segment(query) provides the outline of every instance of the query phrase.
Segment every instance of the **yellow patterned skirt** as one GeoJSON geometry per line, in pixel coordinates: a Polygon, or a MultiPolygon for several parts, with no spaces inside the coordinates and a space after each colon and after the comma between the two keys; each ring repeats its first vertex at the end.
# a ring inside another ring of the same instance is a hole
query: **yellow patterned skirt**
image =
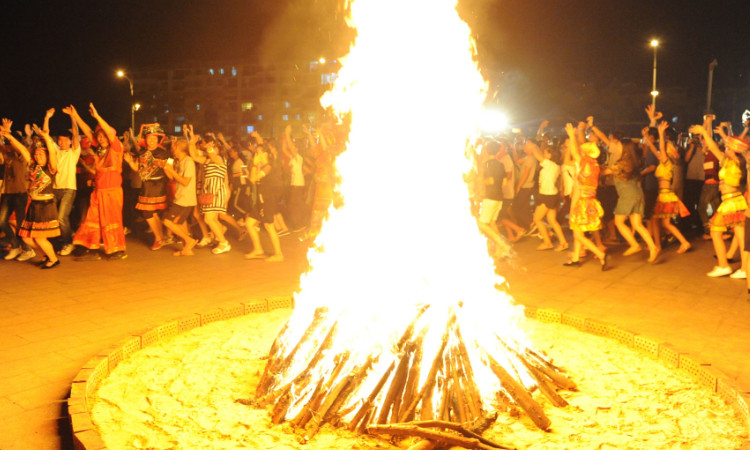
{"type": "Polygon", "coordinates": [[[601,228],[601,218],[604,213],[600,203],[595,197],[587,197],[585,198],[579,198],[575,205],[572,206],[570,212],[570,229],[584,232],[598,230],[601,228]]]}
{"type": "Polygon", "coordinates": [[[745,211],[748,205],[744,196],[739,192],[730,192],[722,195],[722,201],[716,212],[712,217],[710,221],[710,229],[713,231],[725,231],[729,228],[737,226],[744,226],[745,218],[745,211]]]}
{"type": "Polygon", "coordinates": [[[689,212],[684,204],[680,200],[676,194],[670,189],[660,189],[654,208],[654,212],[653,217],[658,218],[674,218],[678,216],[683,217],[689,215],[689,212]]]}

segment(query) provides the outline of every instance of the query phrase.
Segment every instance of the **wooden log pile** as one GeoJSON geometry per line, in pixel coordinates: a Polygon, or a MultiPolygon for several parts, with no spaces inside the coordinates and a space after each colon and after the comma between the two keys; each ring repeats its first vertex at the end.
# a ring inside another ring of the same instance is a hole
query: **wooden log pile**
{"type": "Polygon", "coordinates": [[[411,450],[460,447],[474,449],[509,448],[482,438],[481,433],[494,421],[488,421],[499,409],[520,408],[539,429],[548,430],[552,424],[533,395],[536,389],[558,408],[568,405],[557,390],[576,390],[576,384],[559,369],[538,353],[504,341],[496,335],[505,351],[503,364],[479,343],[464,341],[456,314],[452,312],[445,324],[441,339],[434,354],[426,356],[424,340],[430,326],[419,323],[428,306],[419,309],[399,340],[393,344],[392,360],[377,364],[386,354],[370,355],[362,361],[353,361],[354,350],[348,349],[331,356],[339,324],[324,308],[318,308],[300,340],[292,346],[283,344],[290,331],[288,325],[282,330],[270,350],[266,367],[257,387],[255,399],[242,402],[269,409],[274,425],[286,421],[299,432],[301,441],[308,441],[326,424],[375,435],[387,435],[393,438],[416,437],[422,439],[412,446],[411,450]],[[500,388],[493,393],[482,392],[475,376],[477,359],[498,379],[500,388]],[[301,365],[297,360],[298,373],[286,373],[296,358],[303,358],[301,365]],[[528,390],[522,381],[521,372],[536,383],[528,390]],[[302,348],[313,349],[304,358],[302,348]],[[325,359],[328,367],[318,367],[325,359]],[[470,358],[470,352],[475,352],[479,357],[470,358]]]}

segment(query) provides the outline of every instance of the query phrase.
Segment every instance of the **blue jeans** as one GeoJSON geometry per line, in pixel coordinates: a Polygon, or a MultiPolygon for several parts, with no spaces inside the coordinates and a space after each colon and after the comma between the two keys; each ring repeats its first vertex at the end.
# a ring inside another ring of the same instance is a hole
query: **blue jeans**
{"type": "Polygon", "coordinates": [[[72,189],[54,189],[54,194],[57,205],[58,214],[58,218],[61,230],[60,242],[64,245],[71,244],[73,236],[70,221],[70,215],[76,195],[76,190],[72,189]]]}
{"type": "MultiPolygon", "coordinates": [[[[10,194],[2,194],[2,198],[0,201],[0,228],[4,233],[12,248],[19,248],[22,244],[22,240],[18,237],[17,232],[13,232],[8,221],[13,211],[16,215],[17,231],[25,218],[26,207],[28,198],[28,194],[24,193],[12,193],[10,194]]],[[[24,249],[28,249],[24,243],[24,249]]]]}

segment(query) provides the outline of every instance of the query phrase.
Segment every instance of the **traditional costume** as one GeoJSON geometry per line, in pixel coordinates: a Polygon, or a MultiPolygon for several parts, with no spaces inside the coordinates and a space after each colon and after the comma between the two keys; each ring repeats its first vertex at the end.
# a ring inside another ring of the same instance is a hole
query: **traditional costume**
{"type": "MultiPolygon", "coordinates": [[[[722,193],[722,201],[713,217],[710,219],[710,229],[713,231],[725,231],[729,228],[737,226],[744,226],[745,218],[745,211],[747,208],[747,202],[745,198],[739,190],[740,182],[742,175],[741,169],[738,163],[729,157],[725,157],[719,171],[720,189],[722,193]]],[[[744,140],[734,137],[729,137],[726,141],[727,148],[733,151],[740,153],[747,150],[750,145],[744,140]]]]}
{"type": "Polygon", "coordinates": [[[148,150],[145,145],[145,141],[138,144],[144,149],[138,156],[138,169],[139,175],[142,181],[142,185],[135,208],[145,212],[143,217],[150,218],[153,212],[166,209],[168,204],[167,193],[167,178],[164,172],[163,168],[169,156],[169,152],[161,146],[165,136],[165,134],[158,123],[151,124],[143,124],[141,128],[141,134],[145,137],[152,135],[157,135],[160,139],[157,148],[153,150],[148,150]]]}
{"type": "MultiPolygon", "coordinates": [[[[659,188],[659,192],[654,209],[654,213],[653,217],[658,218],[673,218],[679,215],[682,217],[689,215],[689,211],[670,187],[669,188],[659,188]]],[[[670,186],[674,175],[674,164],[669,157],[658,165],[654,173],[655,177],[660,181],[664,180],[669,182],[670,186]]]]}
{"type": "MultiPolygon", "coordinates": [[[[122,170],[123,148],[120,140],[112,139],[108,148],[103,151],[96,166],[96,173],[94,183],[94,188],[85,220],[75,234],[73,243],[91,249],[98,249],[102,244],[107,255],[126,250],[126,243],[122,220],[123,197],[122,184],[122,170]]],[[[96,132],[103,132],[98,127],[96,132]]]]}
{"type": "Polygon", "coordinates": [[[592,143],[586,143],[581,146],[581,152],[580,169],[577,176],[577,195],[573,202],[569,213],[571,230],[576,230],[585,232],[597,230],[601,228],[601,218],[604,213],[600,203],[596,198],[596,193],[598,185],[600,168],[596,160],[599,154],[598,146],[592,143]]]}
{"type": "MultiPolygon", "coordinates": [[[[28,191],[30,202],[27,207],[25,217],[18,231],[19,238],[47,238],[60,236],[61,233],[53,187],[55,176],[49,169],[47,165],[43,166],[38,165],[32,156],[28,171],[29,180],[28,191]]],[[[39,147],[36,151],[43,150],[39,147]]],[[[43,151],[47,151],[45,147],[43,151]]]]}

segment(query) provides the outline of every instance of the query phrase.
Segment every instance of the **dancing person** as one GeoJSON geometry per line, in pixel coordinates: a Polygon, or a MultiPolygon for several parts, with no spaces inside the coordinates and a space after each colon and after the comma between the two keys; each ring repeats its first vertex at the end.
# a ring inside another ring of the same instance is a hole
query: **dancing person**
{"type": "Polygon", "coordinates": [[[497,219],[502,207],[503,197],[503,186],[507,181],[503,164],[499,160],[498,156],[502,144],[496,141],[489,141],[485,148],[485,160],[482,165],[481,176],[481,183],[484,193],[481,203],[477,222],[480,230],[494,242],[494,258],[504,257],[508,252],[508,245],[501,237],[497,225],[497,219]]]}
{"type": "Polygon", "coordinates": [[[622,255],[628,256],[641,251],[641,247],[637,242],[631,230],[632,227],[641,237],[648,247],[650,252],[648,262],[656,261],[659,251],[652,238],[642,221],[645,202],[638,171],[641,164],[637,145],[631,141],[621,143],[621,155],[616,163],[607,169],[613,175],[618,197],[614,212],[615,225],[629,246],[622,255]],[[630,220],[630,228],[625,223],[626,219],[630,220]]]}
{"type": "Polygon", "coordinates": [[[599,155],[599,148],[595,143],[587,142],[579,145],[577,129],[571,124],[567,123],[565,129],[568,136],[571,155],[574,161],[579,165],[579,169],[571,200],[570,221],[570,227],[574,235],[574,247],[571,257],[564,265],[569,266],[580,266],[579,260],[582,248],[588,249],[598,258],[603,271],[607,269],[607,256],[605,252],[585,236],[585,232],[599,230],[601,226],[602,208],[596,197],[596,193],[600,169],[596,159],[599,155]]]}
{"type": "Polygon", "coordinates": [[[159,212],[167,209],[167,180],[164,170],[169,154],[162,145],[165,135],[159,123],[141,124],[138,141],[136,144],[137,162],[128,151],[124,153],[124,159],[133,171],[137,172],[142,183],[138,201],[135,208],[141,211],[142,216],[146,221],[154,236],[154,241],[150,250],[158,250],[165,245],[163,226],[159,212]]]}
{"type": "Polygon", "coordinates": [[[543,242],[538,246],[536,250],[545,250],[554,248],[555,251],[565,251],[569,245],[557,220],[557,212],[561,202],[559,185],[561,172],[559,163],[561,157],[559,149],[555,147],[546,146],[543,151],[530,139],[526,144],[530,152],[539,162],[540,169],[539,176],[539,201],[534,212],[533,219],[542,238],[543,242]],[[558,239],[558,246],[554,247],[551,241],[548,229],[544,223],[545,217],[558,239]]]}
{"type": "Polygon", "coordinates": [[[722,153],[718,146],[711,138],[707,130],[702,125],[695,125],[690,128],[690,132],[702,134],[709,151],[719,160],[720,169],[718,173],[720,182],[719,187],[722,197],[722,201],[710,221],[710,232],[717,260],[717,264],[707,275],[712,278],[730,275],[732,271],[728,263],[726,245],[722,235],[731,227],[741,244],[740,250],[744,251],[745,230],[744,226],[747,203],[739,188],[742,174],[737,153],[745,153],[749,147],[748,142],[738,137],[728,136],[723,131],[725,124],[721,124],[714,130],[724,138],[726,152],[722,153]]]}
{"type": "Polygon", "coordinates": [[[27,245],[18,235],[19,225],[23,222],[28,201],[28,165],[22,156],[10,145],[3,145],[0,154],[0,163],[4,163],[4,173],[3,192],[0,199],[0,231],[5,235],[5,239],[10,247],[8,253],[4,256],[4,260],[13,260],[26,261],[36,256],[35,251],[27,245]],[[16,223],[15,230],[10,223],[10,216],[15,213],[16,223]]]}
{"type": "Polygon", "coordinates": [[[171,150],[176,165],[166,164],[163,169],[167,177],[176,182],[174,199],[165,214],[163,225],[183,240],[183,247],[180,251],[174,252],[174,256],[193,256],[193,250],[199,241],[191,237],[187,224],[188,219],[197,203],[197,196],[195,187],[196,179],[196,172],[195,163],[188,155],[188,143],[183,140],[172,141],[171,150]]]}
{"type": "Polygon", "coordinates": [[[30,202],[26,208],[26,213],[23,221],[19,223],[18,234],[29,247],[44,254],[45,258],[41,264],[41,269],[50,269],[58,266],[60,262],[48,238],[60,236],[60,229],[54,192],[53,188],[58,159],[56,146],[47,133],[35,126],[35,132],[44,139],[44,143],[37,140],[33,153],[17,140],[11,133],[12,120],[3,118],[0,136],[8,140],[14,149],[28,165],[28,174],[29,178],[28,191],[30,202]]]}
{"type": "Polygon", "coordinates": [[[206,223],[213,233],[218,244],[211,252],[216,255],[225,253],[231,250],[231,246],[225,237],[223,225],[219,222],[219,215],[226,212],[229,191],[227,177],[227,167],[226,162],[219,152],[214,137],[209,135],[202,139],[203,148],[200,154],[197,147],[198,137],[194,133],[191,125],[184,126],[188,131],[190,157],[197,163],[203,165],[204,174],[202,191],[199,197],[199,203],[206,223]],[[204,149],[206,156],[202,153],[204,149]]]}
{"type": "Polygon", "coordinates": [[[76,109],[71,104],[69,111],[81,130],[88,139],[98,145],[100,152],[94,152],[94,158],[96,171],[95,180],[95,188],[92,193],[85,220],[75,233],[73,243],[85,248],[86,252],[79,256],[79,260],[101,259],[100,254],[91,251],[99,249],[102,244],[108,259],[123,259],[127,257],[125,237],[122,218],[123,201],[122,174],[123,146],[117,138],[116,132],[98,113],[93,103],[89,103],[89,112],[98,124],[94,132],[82,119],[76,109]]]}
{"type": "Polygon", "coordinates": [[[253,246],[253,250],[245,255],[245,259],[264,259],[268,262],[280,262],[284,260],[279,238],[274,222],[274,217],[278,210],[278,201],[282,175],[279,161],[265,147],[262,138],[256,147],[256,152],[253,158],[253,165],[250,171],[250,182],[257,185],[257,199],[254,206],[246,217],[245,225],[253,246]],[[274,253],[266,259],[260,240],[258,227],[262,223],[270,238],[274,253]]]}
{"type": "Polygon", "coordinates": [[[658,150],[651,140],[645,139],[648,134],[648,127],[641,131],[648,148],[659,162],[654,174],[658,182],[659,192],[654,209],[653,217],[656,223],[653,229],[653,240],[658,250],[661,250],[660,232],[662,228],[673,235],[681,243],[676,253],[681,254],[691,250],[690,244],[671,220],[679,215],[688,215],[688,210],[672,190],[672,180],[674,173],[674,160],[680,157],[673,146],[668,147],[664,133],[668,126],[667,121],[662,121],[657,128],[659,139],[659,148],[658,150]]]}
{"type": "MultiPolygon", "coordinates": [[[[72,136],[62,134],[57,137],[57,143],[47,143],[48,147],[54,146],[58,158],[57,165],[57,171],[54,178],[54,192],[61,234],[60,239],[61,248],[59,252],[60,256],[67,256],[71,254],[74,248],[72,241],[73,235],[71,227],[70,216],[77,195],[76,176],[76,168],[81,152],[81,148],[79,144],[79,136],[78,127],[71,115],[70,106],[62,109],[63,113],[70,116],[72,136]]],[[[52,108],[46,111],[42,129],[48,136],[49,132],[49,121],[56,109],[52,108]]]]}

